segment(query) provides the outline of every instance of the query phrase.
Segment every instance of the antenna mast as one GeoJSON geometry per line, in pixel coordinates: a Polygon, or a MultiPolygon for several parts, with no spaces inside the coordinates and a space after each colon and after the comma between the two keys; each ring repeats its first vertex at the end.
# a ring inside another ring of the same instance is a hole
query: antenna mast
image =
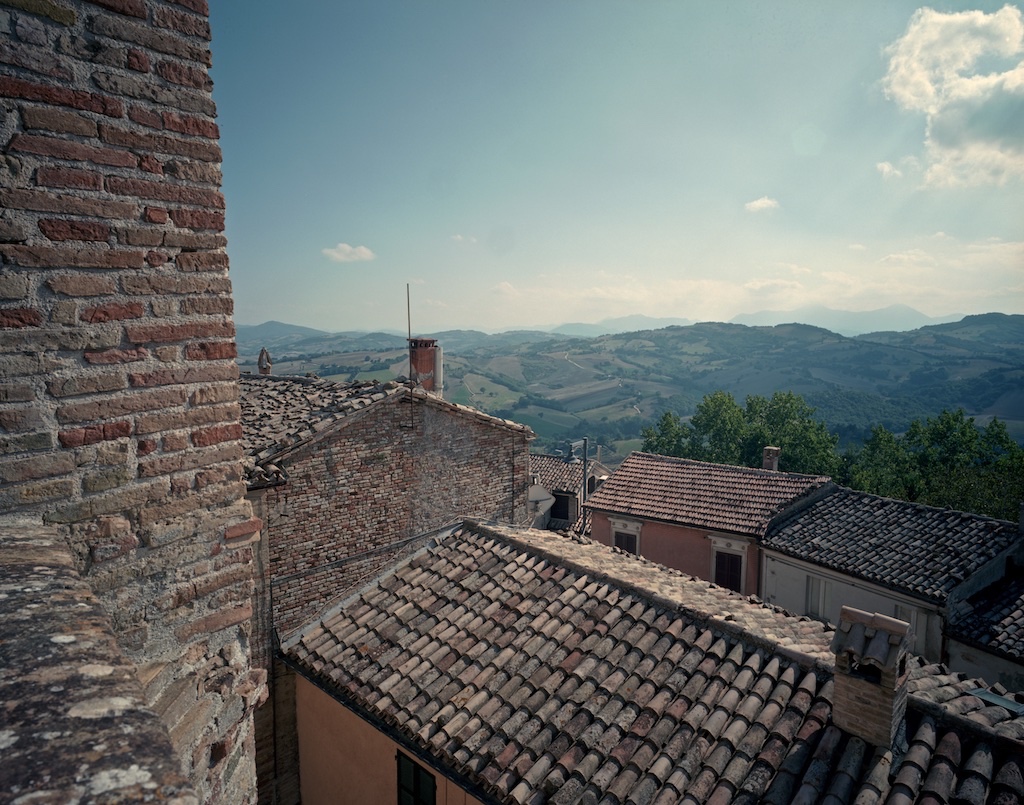
{"type": "Polygon", "coordinates": [[[410,296],[410,287],[408,282],[406,287],[407,293],[407,317],[408,337],[411,341],[411,319],[410,296]]]}

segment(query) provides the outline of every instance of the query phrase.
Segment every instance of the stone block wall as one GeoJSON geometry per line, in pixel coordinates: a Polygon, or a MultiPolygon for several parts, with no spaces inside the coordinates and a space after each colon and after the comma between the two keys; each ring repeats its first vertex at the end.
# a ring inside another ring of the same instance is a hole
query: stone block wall
{"type": "Polygon", "coordinates": [[[194,788],[205,801],[246,802],[255,799],[252,712],[265,686],[249,662],[254,548],[261,526],[244,497],[235,352],[217,127],[209,77],[210,35],[206,0],[10,0],[0,5],[0,510],[32,512],[64,530],[79,570],[109,614],[119,644],[136,666],[147,704],[160,716],[194,788]]]}

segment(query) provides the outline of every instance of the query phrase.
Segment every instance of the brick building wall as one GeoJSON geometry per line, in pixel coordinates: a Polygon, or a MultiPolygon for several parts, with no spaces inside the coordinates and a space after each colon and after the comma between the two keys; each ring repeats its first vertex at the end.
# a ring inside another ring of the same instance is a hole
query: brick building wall
{"type": "Polygon", "coordinates": [[[470,517],[521,524],[527,521],[528,443],[533,434],[527,427],[499,421],[449,404],[418,391],[396,395],[349,416],[311,442],[273,459],[286,468],[288,483],[251,492],[253,509],[266,525],[259,549],[253,642],[254,664],[271,672],[271,697],[256,713],[260,802],[276,805],[297,804],[299,772],[295,714],[295,673],[273,657],[277,638],[307,623],[334,600],[425,543],[423,535],[459,518],[470,517]]]}
{"type": "Polygon", "coordinates": [[[148,704],[160,715],[195,789],[208,802],[247,802],[255,797],[252,711],[265,685],[249,661],[253,547],[261,526],[243,495],[236,364],[217,128],[208,69],[211,62],[207,0],[105,0],[101,2],[18,0],[0,6],[0,510],[33,512],[64,529],[79,568],[110,615],[118,643],[136,665],[148,704]]]}

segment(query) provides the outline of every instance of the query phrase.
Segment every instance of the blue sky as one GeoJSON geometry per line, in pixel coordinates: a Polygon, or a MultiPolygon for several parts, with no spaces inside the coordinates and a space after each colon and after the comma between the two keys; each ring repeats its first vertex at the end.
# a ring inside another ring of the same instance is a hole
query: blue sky
{"type": "Polygon", "coordinates": [[[610,2],[599,0],[297,2],[288,6],[212,1],[214,97],[219,109],[230,260],[238,323],[253,324],[273,319],[330,330],[406,328],[406,284],[410,285],[413,332],[474,328],[489,331],[629,315],[716,320],[765,309],[792,310],[809,304],[862,311],[900,303],[934,316],[988,312],[1024,313],[1024,14],[1020,5],[882,2],[610,2]]]}

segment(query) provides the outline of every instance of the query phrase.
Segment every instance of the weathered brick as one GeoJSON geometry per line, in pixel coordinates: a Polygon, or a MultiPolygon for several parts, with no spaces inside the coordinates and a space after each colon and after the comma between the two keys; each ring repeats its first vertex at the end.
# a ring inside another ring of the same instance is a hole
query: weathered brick
{"type": "MultiPolygon", "coordinates": [[[[151,247],[160,245],[163,238],[163,231],[153,228],[128,228],[120,231],[118,236],[118,240],[126,245],[151,247]]],[[[151,261],[146,260],[151,264],[151,261]]]]}
{"type": "Polygon", "coordinates": [[[147,19],[146,7],[142,0],[88,0],[92,3],[118,13],[143,19],[147,19]]]}
{"type": "Polygon", "coordinates": [[[206,428],[201,430],[193,431],[191,435],[193,444],[199,447],[205,447],[224,442],[241,439],[243,435],[240,424],[233,424],[231,425],[223,425],[206,428]]]}
{"type": "Polygon", "coordinates": [[[130,69],[141,73],[145,73],[149,72],[151,65],[150,59],[145,52],[135,49],[129,49],[127,53],[126,66],[130,69]]]}
{"type": "Polygon", "coordinates": [[[169,485],[167,478],[159,478],[146,481],[137,481],[130,485],[89,496],[76,502],[72,493],[62,496],[70,502],[44,514],[44,521],[54,523],[69,523],[85,521],[104,514],[115,514],[128,511],[137,506],[162,499],[166,496],[169,485]]]}
{"type": "Polygon", "coordinates": [[[0,252],[7,260],[16,265],[37,267],[118,268],[142,268],[144,264],[144,255],[138,250],[88,249],[69,247],[35,246],[12,246],[0,246],[0,252]]]}
{"type": "Polygon", "coordinates": [[[224,202],[221,192],[183,185],[176,185],[165,182],[158,182],[114,176],[107,176],[105,186],[109,192],[120,195],[127,195],[145,199],[154,199],[223,209],[224,202]]]}
{"type": "Polygon", "coordinates": [[[22,506],[37,506],[44,503],[51,503],[55,501],[65,501],[73,498],[77,491],[77,481],[67,478],[51,478],[17,484],[5,489],[0,489],[0,510],[10,511],[22,506]]]}
{"type": "Polygon", "coordinates": [[[77,274],[65,274],[49,278],[45,283],[56,293],[76,297],[86,297],[113,294],[116,290],[116,285],[110,277],[83,273],[77,274]]]}
{"type": "Polygon", "coordinates": [[[209,17],[209,8],[207,0],[171,0],[176,3],[176,4],[189,9],[205,17],[209,17]]]}
{"type": "Polygon", "coordinates": [[[0,483],[16,483],[69,474],[74,470],[75,464],[73,455],[60,452],[54,452],[46,454],[16,459],[6,458],[0,461],[0,483]]]}
{"type": "Polygon", "coordinates": [[[77,447],[126,437],[131,434],[131,423],[127,421],[115,422],[65,430],[58,433],[58,439],[63,447],[77,447]]]}
{"type": "Polygon", "coordinates": [[[92,112],[115,118],[123,117],[124,111],[123,104],[117,99],[94,93],[68,89],[44,84],[39,84],[8,76],[0,76],[0,96],[36,101],[92,112]]]}
{"type": "Polygon", "coordinates": [[[162,114],[162,125],[169,130],[184,134],[215,139],[219,138],[219,129],[216,123],[207,119],[189,115],[184,115],[165,110],[162,114]]]}
{"type": "Polygon", "coordinates": [[[205,210],[179,209],[173,209],[168,212],[172,220],[176,225],[185,228],[222,231],[224,227],[224,214],[219,212],[213,212],[205,210]]]}
{"type": "Polygon", "coordinates": [[[22,221],[13,221],[4,219],[0,221],[0,243],[20,243],[29,239],[30,235],[28,225],[22,221]]]}
{"type": "Polygon", "coordinates": [[[23,300],[28,296],[30,287],[29,275],[21,273],[4,273],[0,275],[0,299],[13,300],[23,300]]]}
{"type": "Polygon", "coordinates": [[[111,303],[87,308],[80,313],[81,320],[91,323],[141,318],[145,311],[143,305],[137,302],[130,303],[111,303]]]}
{"type": "Polygon", "coordinates": [[[135,348],[126,350],[116,349],[112,349],[101,352],[87,352],[83,355],[87,363],[97,365],[118,364],[135,362],[143,360],[149,356],[149,352],[144,348],[135,348]]]}
{"type": "Polygon", "coordinates": [[[148,457],[139,461],[139,478],[170,475],[172,473],[192,470],[225,461],[238,461],[242,455],[242,446],[236,442],[230,442],[226,444],[217,445],[188,452],[148,457]]]}
{"type": "Polygon", "coordinates": [[[237,348],[233,342],[204,342],[196,344],[189,344],[185,350],[185,359],[191,361],[206,361],[230,359],[237,357],[237,348]]]}
{"type": "Polygon", "coordinates": [[[111,144],[153,153],[176,155],[211,162],[218,162],[222,159],[219,146],[215,143],[203,140],[184,140],[179,138],[137,131],[109,125],[100,125],[100,139],[104,142],[111,144]]]}
{"type": "Polygon", "coordinates": [[[66,195],[34,189],[0,189],[0,204],[9,209],[23,209],[27,210],[109,218],[133,218],[137,215],[138,207],[132,203],[66,195]]]}
{"type": "Polygon", "coordinates": [[[109,396],[101,400],[65,404],[59,407],[56,413],[58,421],[65,424],[82,423],[94,420],[104,420],[135,413],[158,410],[184,404],[187,395],[186,390],[180,387],[166,387],[143,391],[109,396]]]}
{"type": "Polygon", "coordinates": [[[159,113],[144,107],[133,105],[128,109],[128,117],[132,121],[151,128],[159,129],[163,129],[163,119],[159,113]]]}
{"type": "Polygon", "coordinates": [[[138,388],[179,384],[212,382],[237,379],[238,373],[236,364],[224,366],[212,366],[188,367],[172,369],[163,369],[140,373],[129,373],[129,381],[131,386],[138,388]]]}
{"type": "Polygon", "coordinates": [[[231,298],[226,296],[206,297],[199,297],[191,296],[181,301],[181,313],[186,314],[215,315],[219,314],[228,315],[233,314],[233,302],[231,298]]]}
{"type": "Polygon", "coordinates": [[[165,232],[164,239],[164,246],[186,250],[221,249],[228,245],[225,236],[221,234],[209,233],[199,233],[173,230],[165,232]]]}
{"type": "Polygon", "coordinates": [[[102,175],[96,172],[62,167],[42,166],[36,172],[36,185],[41,186],[59,188],[67,188],[91,190],[102,190],[102,175]]]}
{"type": "Polygon", "coordinates": [[[19,382],[2,382],[0,385],[0,402],[26,402],[35,400],[35,392],[33,386],[27,383],[19,382]]]}
{"type": "Polygon", "coordinates": [[[78,302],[71,300],[58,300],[50,305],[49,312],[49,322],[52,324],[58,324],[64,326],[73,326],[79,321],[78,316],[78,302]]]}
{"type": "Polygon", "coordinates": [[[88,20],[89,28],[96,33],[123,42],[131,42],[162,53],[201,63],[207,66],[211,64],[210,48],[195,45],[177,35],[156,30],[147,25],[114,18],[107,15],[98,15],[88,20]]]}
{"type": "Polygon", "coordinates": [[[8,40],[5,47],[0,52],[3,62],[15,66],[24,68],[38,74],[57,79],[66,82],[73,78],[73,72],[65,59],[59,57],[51,50],[44,47],[34,47],[35,44],[46,44],[37,42],[31,44],[8,40]]]}
{"type": "Polygon", "coordinates": [[[239,537],[246,536],[260,531],[263,527],[263,521],[258,517],[253,517],[246,521],[229,526],[224,530],[224,539],[235,539],[239,537]]]}
{"type": "Polygon", "coordinates": [[[0,352],[18,352],[47,353],[58,350],[108,349],[120,342],[120,334],[115,328],[78,326],[71,328],[48,327],[9,329],[0,340],[0,352]]]}
{"type": "Polygon", "coordinates": [[[25,129],[32,130],[43,130],[55,133],[61,133],[74,134],[89,137],[95,137],[99,134],[96,122],[75,112],[50,107],[26,106],[21,109],[22,122],[25,129]]]}
{"type": "Polygon", "coordinates": [[[201,271],[220,270],[228,268],[228,255],[223,252],[190,252],[180,254],[175,262],[181,271],[201,271]]]}
{"type": "Polygon", "coordinates": [[[200,618],[192,620],[178,628],[175,633],[177,639],[184,641],[197,635],[214,633],[249,621],[252,616],[252,604],[246,604],[241,606],[219,612],[200,618]]]}
{"type": "Polygon", "coordinates": [[[140,159],[140,169],[146,172],[158,175],[164,175],[163,165],[161,161],[152,155],[143,155],[140,159]]]}
{"type": "Polygon", "coordinates": [[[193,323],[175,324],[131,325],[126,328],[126,334],[129,341],[136,344],[181,341],[193,338],[215,337],[224,337],[229,338],[234,336],[234,328],[232,324],[220,322],[191,322],[193,323]]]}
{"type": "Polygon", "coordinates": [[[12,328],[35,327],[41,325],[43,321],[43,317],[39,310],[32,308],[0,308],[0,328],[12,328]]]}
{"type": "Polygon", "coordinates": [[[162,440],[162,449],[164,453],[168,453],[177,451],[184,450],[191,446],[187,436],[182,433],[172,433],[164,436],[162,440]]]}
{"type": "Polygon", "coordinates": [[[168,262],[168,257],[165,253],[153,250],[146,253],[146,263],[152,267],[158,267],[163,265],[168,262]]]}
{"type": "Polygon", "coordinates": [[[158,27],[172,29],[186,35],[201,38],[205,40],[210,40],[211,34],[209,23],[205,16],[184,13],[162,6],[154,8],[153,21],[158,27]]]}
{"type": "Polygon", "coordinates": [[[198,408],[190,408],[187,412],[183,411],[162,412],[142,415],[135,419],[135,431],[138,436],[198,426],[203,424],[228,423],[240,421],[240,406],[236,403],[231,404],[217,405],[212,404],[198,408]]]}
{"type": "Polygon", "coordinates": [[[211,386],[205,386],[193,392],[189,399],[190,404],[194,406],[208,405],[217,403],[228,402],[233,402],[239,398],[238,386],[234,383],[211,386]]]}
{"type": "Polygon", "coordinates": [[[50,449],[54,446],[52,434],[47,430],[34,433],[0,436],[0,455],[5,455],[50,449]]]}
{"type": "Polygon", "coordinates": [[[0,409],[0,430],[5,430],[9,432],[23,432],[33,430],[40,430],[47,426],[39,406],[33,405],[23,405],[21,406],[6,406],[0,409]]]}
{"type": "Polygon", "coordinates": [[[110,239],[110,227],[104,223],[88,221],[79,221],[60,219],[40,219],[37,224],[41,232],[51,240],[60,241],[81,241],[104,242],[110,239]]]}
{"type": "Polygon", "coordinates": [[[171,160],[164,165],[166,173],[184,181],[188,181],[211,184],[220,185],[222,178],[222,172],[219,164],[200,161],[193,161],[185,162],[177,160],[171,160]]]}
{"type": "Polygon", "coordinates": [[[9,146],[9,150],[74,161],[83,161],[115,167],[137,167],[138,159],[136,155],[127,150],[90,145],[60,138],[30,134],[17,134],[12,140],[9,146]]]}
{"type": "Polygon", "coordinates": [[[178,61],[161,61],[156,64],[155,72],[167,81],[181,86],[195,89],[208,90],[212,87],[212,82],[205,70],[189,66],[178,61]]]}
{"type": "Polygon", "coordinates": [[[123,390],[127,388],[127,378],[121,373],[88,374],[79,373],[73,376],[54,378],[47,381],[47,389],[52,396],[59,397],[64,397],[94,393],[123,390]]]}
{"type": "Polygon", "coordinates": [[[171,276],[164,274],[150,275],[127,276],[122,279],[122,286],[127,293],[143,295],[156,294],[184,294],[227,293],[230,288],[230,281],[225,278],[206,275],[180,276],[171,276]]]}

